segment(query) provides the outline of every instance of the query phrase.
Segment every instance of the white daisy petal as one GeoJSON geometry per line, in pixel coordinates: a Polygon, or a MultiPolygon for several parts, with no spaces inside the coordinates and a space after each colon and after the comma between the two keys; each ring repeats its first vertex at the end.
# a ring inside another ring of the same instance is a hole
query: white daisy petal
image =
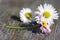
{"type": "Polygon", "coordinates": [[[37,11],[36,10],[35,14],[39,14],[41,12],[37,11]]]}
{"type": "Polygon", "coordinates": [[[47,4],[45,3],[44,5],[44,9],[47,9],[47,6],[46,8],[47,4]]]}
{"type": "Polygon", "coordinates": [[[42,12],[44,11],[43,6],[41,4],[39,7],[38,5],[38,10],[42,12]]]}

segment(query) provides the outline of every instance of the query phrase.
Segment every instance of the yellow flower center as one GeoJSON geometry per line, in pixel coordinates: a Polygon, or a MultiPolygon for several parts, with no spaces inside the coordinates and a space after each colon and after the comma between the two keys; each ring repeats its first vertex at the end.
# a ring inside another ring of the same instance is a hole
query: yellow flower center
{"type": "Polygon", "coordinates": [[[43,14],[43,15],[45,18],[49,18],[51,16],[49,12],[45,11],[43,14]]]}
{"type": "Polygon", "coordinates": [[[45,29],[47,25],[46,21],[42,21],[42,24],[45,29]]]}
{"type": "Polygon", "coordinates": [[[31,14],[28,12],[26,12],[25,15],[26,18],[29,19],[31,18],[31,14]]]}

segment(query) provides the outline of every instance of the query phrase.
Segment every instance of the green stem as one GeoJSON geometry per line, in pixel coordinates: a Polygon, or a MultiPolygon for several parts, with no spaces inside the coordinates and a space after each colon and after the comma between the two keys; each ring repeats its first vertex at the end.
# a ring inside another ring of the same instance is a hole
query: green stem
{"type": "Polygon", "coordinates": [[[13,29],[24,30],[26,29],[26,27],[22,27],[10,26],[6,26],[7,29],[13,29]]]}
{"type": "Polygon", "coordinates": [[[6,26],[7,29],[12,29],[23,30],[27,29],[36,28],[36,26],[32,27],[22,27],[10,26],[6,26]]]}

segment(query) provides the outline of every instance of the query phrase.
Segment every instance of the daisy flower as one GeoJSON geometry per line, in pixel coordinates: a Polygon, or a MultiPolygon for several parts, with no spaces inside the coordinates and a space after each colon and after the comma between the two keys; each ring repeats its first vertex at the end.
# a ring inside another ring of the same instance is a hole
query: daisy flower
{"type": "Polygon", "coordinates": [[[42,31],[43,32],[46,34],[49,34],[51,31],[50,26],[52,25],[46,24],[48,23],[44,20],[42,20],[41,23],[42,26],[40,28],[42,31]]]}
{"type": "Polygon", "coordinates": [[[42,27],[39,28],[43,31],[41,32],[44,33],[47,35],[51,33],[51,30],[47,25],[45,29],[42,25],[42,27]]]}
{"type": "Polygon", "coordinates": [[[22,23],[27,23],[31,22],[32,15],[31,14],[32,12],[30,8],[23,8],[20,12],[20,20],[24,22],[22,23]]]}
{"type": "MultiPolygon", "coordinates": [[[[34,12],[37,14],[42,16],[40,17],[44,17],[42,18],[49,24],[54,24],[53,19],[58,19],[58,14],[54,7],[50,4],[46,4],[46,3],[42,6],[43,5],[38,6],[38,11],[34,12]]],[[[39,20],[40,20],[40,19],[39,18],[39,20]]],[[[42,19],[41,18],[41,20],[42,20],[42,19]]]]}
{"type": "Polygon", "coordinates": [[[40,30],[41,28],[43,34],[44,31],[45,34],[49,34],[51,31],[50,27],[51,25],[47,23],[47,21],[40,15],[39,15],[34,18],[36,18],[36,22],[39,24],[41,24],[40,30]]]}

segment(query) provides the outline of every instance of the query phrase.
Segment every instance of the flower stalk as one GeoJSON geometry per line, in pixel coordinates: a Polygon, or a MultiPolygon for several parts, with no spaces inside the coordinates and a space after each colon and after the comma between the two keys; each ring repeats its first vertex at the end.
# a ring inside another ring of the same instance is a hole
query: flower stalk
{"type": "Polygon", "coordinates": [[[36,26],[32,27],[22,27],[10,26],[6,26],[7,29],[12,29],[23,30],[29,29],[36,28],[36,26]]]}
{"type": "Polygon", "coordinates": [[[6,26],[7,29],[14,29],[21,30],[25,30],[26,28],[27,27],[22,27],[10,26],[6,26]]]}

